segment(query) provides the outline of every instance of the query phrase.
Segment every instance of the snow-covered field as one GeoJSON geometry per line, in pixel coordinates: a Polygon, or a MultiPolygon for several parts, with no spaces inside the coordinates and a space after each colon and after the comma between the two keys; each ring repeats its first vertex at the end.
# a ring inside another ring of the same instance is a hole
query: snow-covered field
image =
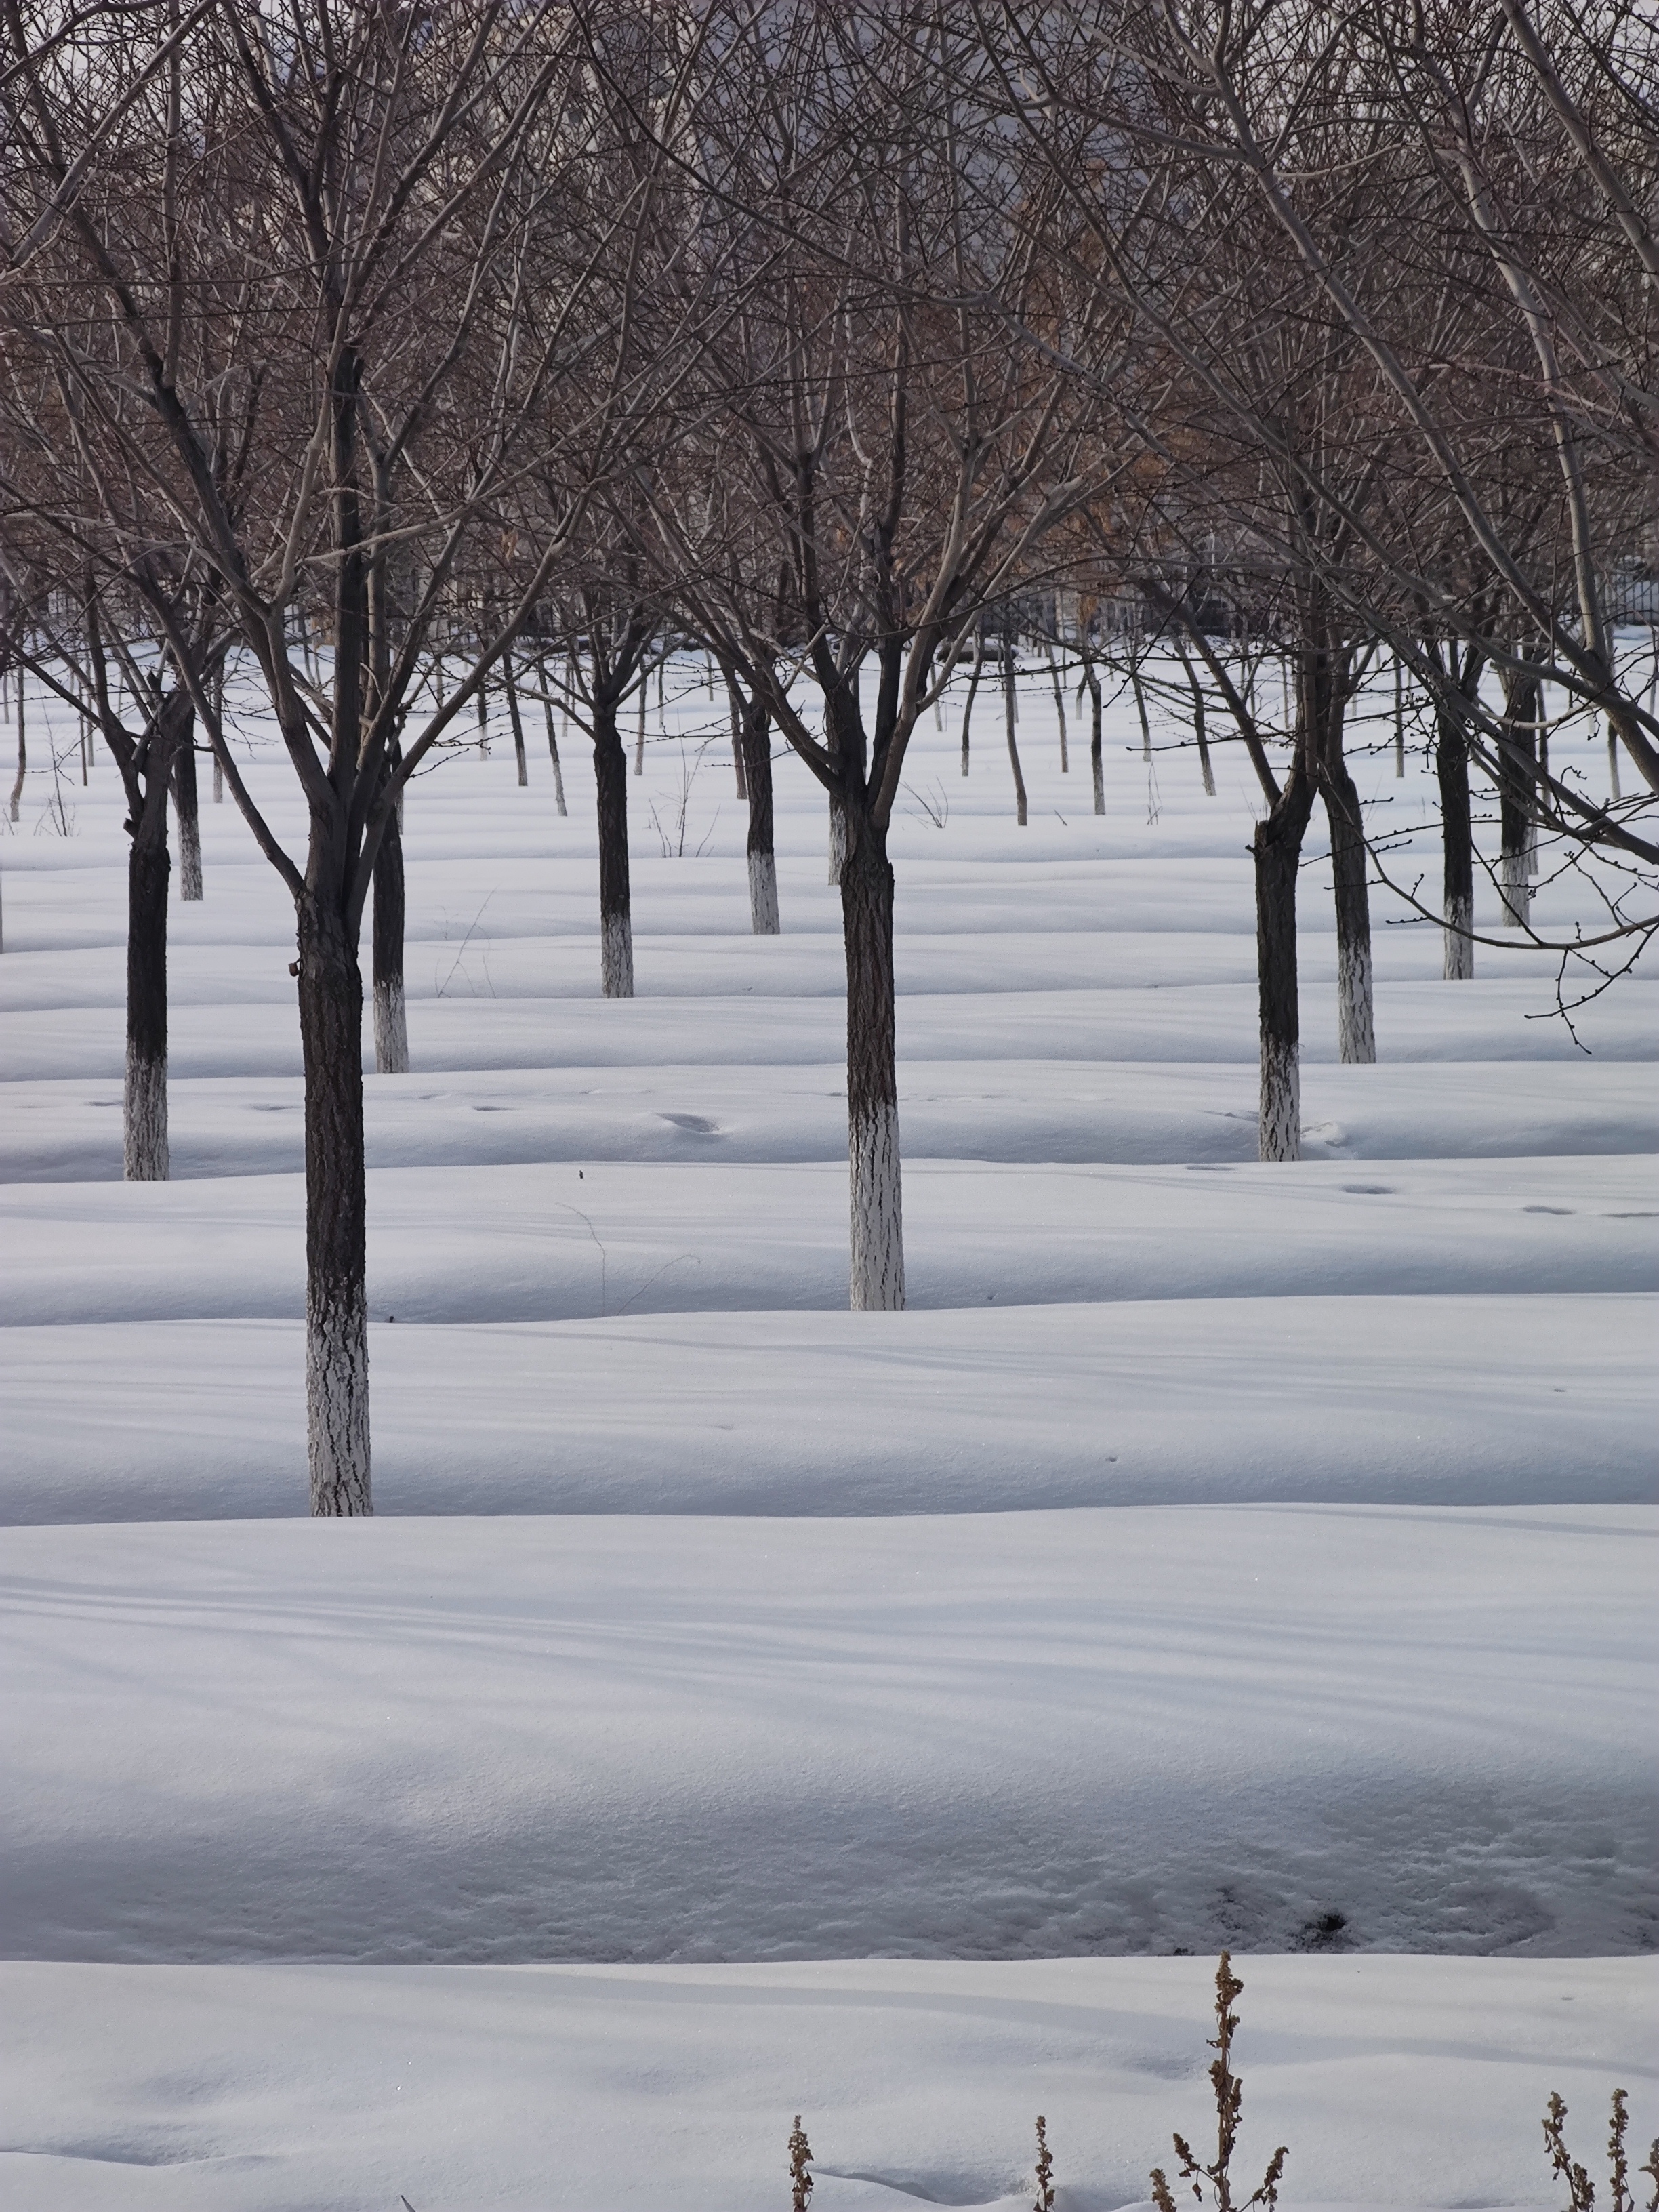
{"type": "MultiPolygon", "coordinates": [[[[1060,776],[1051,693],[1027,685],[1020,733],[1032,823],[1015,828],[998,701],[981,690],[966,783],[954,710],[923,732],[896,836],[908,1313],[848,1314],[840,937],[820,799],[793,762],[777,767],[782,939],[752,938],[724,714],[685,672],[634,794],[637,1000],[599,999],[591,772],[570,732],[562,821],[539,746],[520,792],[505,727],[416,784],[407,814],[410,1078],[368,1079],[376,1521],[303,1521],[303,1210],[291,912],[233,809],[203,799],[207,899],[172,908],[173,1183],[119,1182],[125,852],[113,769],[64,759],[72,836],[54,833],[46,762],[3,843],[0,1522],[6,1525],[0,2197],[23,2208],[633,2206],[740,2212],[787,2201],[782,2137],[803,2110],[819,2158],[820,2209],[1016,2201],[1036,2111],[1048,2114],[1066,2212],[1135,2202],[1173,2127],[1204,2129],[1206,1983],[1222,1943],[1242,1956],[1248,2154],[1290,2142],[1289,2202],[1443,2206],[1549,2202],[1536,2119],[1557,2086],[1588,2148],[1620,2081],[1643,2144],[1659,2128],[1655,1624],[1659,990],[1639,973],[1561,1025],[1547,957],[1480,949],[1474,983],[1443,984],[1437,938],[1376,891],[1378,1066],[1337,1066],[1328,878],[1316,848],[1303,879],[1305,1161],[1256,1164],[1251,781],[1231,748],[1206,800],[1189,750],[1143,763],[1121,706],[1109,723],[1106,817],[1091,814],[1085,744],[1060,776]]],[[[1427,822],[1431,779],[1376,753],[1355,765],[1376,825],[1427,822]]],[[[299,811],[253,720],[250,781],[296,839],[299,811]]],[[[1538,898],[1547,928],[1590,911],[1567,884],[1538,898]]],[[[1394,862],[1405,882],[1437,872],[1432,834],[1394,862]]]]}

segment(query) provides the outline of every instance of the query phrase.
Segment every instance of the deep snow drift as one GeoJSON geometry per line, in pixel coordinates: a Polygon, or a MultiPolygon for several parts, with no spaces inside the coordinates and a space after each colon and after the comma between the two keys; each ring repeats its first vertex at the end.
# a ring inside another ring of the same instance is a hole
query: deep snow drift
{"type": "MultiPolygon", "coordinates": [[[[1249,781],[1228,748],[1209,801],[1188,751],[1144,763],[1122,710],[1109,724],[1107,816],[1092,817],[1082,746],[1062,779],[1047,683],[1028,686],[1019,725],[1032,826],[1015,829],[997,720],[981,693],[972,778],[958,776],[957,710],[922,731],[895,835],[909,1313],[848,1315],[839,923],[818,794],[779,762],[781,939],[752,938],[723,709],[690,683],[633,780],[637,1000],[599,999],[592,775],[567,733],[568,820],[555,815],[544,754],[458,752],[408,802],[410,1079],[367,1079],[377,1522],[304,1525],[299,1060],[285,896],[230,807],[203,803],[207,899],[172,908],[173,1183],[119,1182],[125,850],[113,770],[46,758],[1,850],[6,951],[0,961],[0,1518],[6,1528],[4,2012],[17,2037],[0,2187],[30,2207],[285,2207],[779,2203],[788,2115],[807,2112],[824,2208],[1013,2200],[1036,2109],[1049,2113],[1068,2212],[1135,2200],[1173,2125],[1202,2127],[1206,1962],[1133,1953],[1279,1950],[1244,1964],[1248,2143],[1291,2142],[1291,2199],[1450,2205],[1547,2199],[1536,2116],[1556,2085],[1589,2145],[1616,2078],[1650,2134],[1654,1972],[1656,1938],[1652,1655],[1659,991],[1639,974],[1560,1024],[1550,957],[1480,947],[1474,983],[1443,985],[1437,936],[1376,891],[1378,1066],[1337,1066],[1328,876],[1314,845],[1303,878],[1304,1163],[1257,1166],[1249,781]]],[[[1373,823],[1428,822],[1431,778],[1356,758],[1373,823]]],[[[250,708],[248,777],[288,836],[301,829],[290,781],[250,708]]],[[[1540,890],[1545,928],[1592,911],[1565,882],[1540,890]]],[[[1431,835],[1390,860],[1405,883],[1438,868],[1431,835]]]]}

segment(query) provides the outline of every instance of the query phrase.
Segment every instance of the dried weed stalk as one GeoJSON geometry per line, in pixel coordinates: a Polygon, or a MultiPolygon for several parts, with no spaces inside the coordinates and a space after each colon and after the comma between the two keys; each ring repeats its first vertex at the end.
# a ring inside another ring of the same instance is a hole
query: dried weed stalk
{"type": "Polygon", "coordinates": [[[802,2126],[801,2115],[796,2114],[788,2142],[789,2166],[792,2186],[792,2212],[808,2212],[809,2199],[815,2185],[814,2179],[807,2170],[811,2160],[810,2143],[802,2126]]]}
{"type": "MultiPolygon", "coordinates": [[[[1217,2037],[1209,2041],[1218,2055],[1208,2070],[1215,2097],[1218,2133],[1215,2162],[1204,2166],[1182,2136],[1176,2133],[1172,2143],[1181,2162],[1178,2179],[1191,2182],[1194,2198],[1204,2204],[1203,2182],[1211,2184],[1214,2212],[1249,2212],[1256,2206],[1275,2207],[1288,2148],[1278,2147],[1259,2187],[1241,2204],[1235,2204],[1229,2172],[1242,2110],[1242,2083],[1231,2069],[1231,2048],[1239,2020],[1231,2006],[1244,1985],[1232,1972],[1230,1953],[1221,1954],[1216,1978],[1217,2037]]],[[[1161,2167],[1151,2172],[1152,2199],[1159,2212],[1178,2212],[1169,2182],[1161,2167]]]]}
{"type": "MultiPolygon", "coordinates": [[[[1593,2212],[1596,2189],[1584,2166],[1572,2160],[1565,2146],[1563,2127],[1569,2109],[1558,2094],[1551,2094],[1542,2128],[1553,2174],[1568,2184],[1570,2197],[1569,2212],[1593,2212]]],[[[1610,2130],[1607,2146],[1611,2186],[1611,2212],[1638,2212],[1629,2185],[1629,2166],[1626,2140],[1628,2124],[1626,2090],[1618,2087],[1613,2092],[1610,2130]]],[[[1659,2212],[1659,2138],[1650,2147],[1649,2159],[1638,2171],[1650,2176],[1654,2183],[1644,2212],[1659,2212]]]]}
{"type": "Polygon", "coordinates": [[[1052,2180],[1053,2158],[1046,2136],[1046,2118],[1039,2113],[1035,2123],[1037,2152],[1036,2165],[1036,2192],[1032,2212],[1054,2212],[1055,2193],[1052,2180]]]}

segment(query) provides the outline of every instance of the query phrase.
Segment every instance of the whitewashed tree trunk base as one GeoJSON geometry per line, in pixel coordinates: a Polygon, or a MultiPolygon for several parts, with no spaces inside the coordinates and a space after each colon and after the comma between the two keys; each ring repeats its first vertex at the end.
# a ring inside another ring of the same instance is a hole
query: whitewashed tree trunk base
{"type": "Polygon", "coordinates": [[[905,1302],[902,1212],[901,1158],[896,1106],[887,1104],[849,1125],[851,1257],[849,1304],[853,1310],[902,1310],[905,1302]]]}
{"type": "Polygon", "coordinates": [[[833,887],[840,886],[847,857],[847,828],[844,811],[833,798],[830,805],[828,861],[828,884],[833,887]]]}
{"type": "Polygon", "coordinates": [[[319,1518],[372,1514],[366,1292],[331,1299],[327,1313],[307,1312],[307,1375],[312,1516],[319,1518]]]}
{"type": "Polygon", "coordinates": [[[613,915],[601,917],[601,972],[602,994],[607,998],[631,998],[635,992],[631,921],[628,916],[613,915]]]}
{"type": "Polygon", "coordinates": [[[1261,1041],[1259,1157],[1263,1161],[1288,1162],[1301,1158],[1299,1055],[1295,1047],[1264,1037],[1261,1041]]]}
{"type": "Polygon", "coordinates": [[[1338,946],[1338,976],[1339,1058],[1343,1064],[1373,1064],[1376,1060],[1373,971],[1371,951],[1368,944],[1352,947],[1338,946]]]}
{"type": "Polygon", "coordinates": [[[1525,927],[1528,925],[1531,893],[1527,879],[1525,852],[1504,853],[1500,864],[1500,896],[1505,921],[1513,926],[1525,927]]]}
{"type": "Polygon", "coordinates": [[[1443,936],[1443,980],[1472,980],[1474,974],[1474,945],[1468,933],[1472,927],[1472,902],[1460,898],[1451,902],[1443,936]]]}
{"type": "Polygon", "coordinates": [[[781,925],[775,854],[752,851],[748,856],[748,864],[752,932],[756,934],[781,934],[781,925]]]}
{"type": "Polygon", "coordinates": [[[404,986],[400,981],[376,983],[374,991],[374,1034],[377,1073],[384,1074],[406,1074],[410,1072],[404,986]]]}
{"type": "Polygon", "coordinates": [[[180,817],[179,825],[179,896],[186,902],[204,900],[204,876],[199,830],[194,819],[180,817]]]}
{"type": "Polygon", "coordinates": [[[124,1175],[127,1181],[165,1181],[170,1177],[167,1060],[143,1057],[129,1043],[126,1057],[124,1091],[124,1175]]]}

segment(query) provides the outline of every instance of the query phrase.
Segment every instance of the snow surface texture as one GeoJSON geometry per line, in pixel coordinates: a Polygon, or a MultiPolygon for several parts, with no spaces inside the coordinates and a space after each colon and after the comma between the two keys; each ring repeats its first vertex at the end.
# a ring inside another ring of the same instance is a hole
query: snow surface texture
{"type": "MultiPolygon", "coordinates": [[[[1562,1025],[1547,956],[1479,947],[1474,981],[1443,983],[1439,933],[1375,891],[1378,1065],[1340,1066],[1328,872],[1316,842],[1303,878],[1303,1163],[1258,1166],[1249,773],[1225,747],[1211,801],[1188,754],[1142,764],[1131,709],[1109,720],[1106,817],[1089,814],[1087,760],[1060,778],[1046,672],[1021,702],[1031,827],[1018,830],[994,717],[962,781],[957,708],[922,730],[895,838],[908,1314],[848,1315],[839,900],[825,883],[822,794],[778,764],[780,938],[755,938],[724,711],[684,669],[634,808],[635,999],[601,999],[591,774],[572,730],[561,820],[544,758],[457,752],[408,801],[410,1075],[367,1082],[376,1523],[303,1524],[303,1219],[292,911],[230,805],[203,805],[206,899],[172,907],[171,1183],[120,1183],[125,842],[110,765],[63,789],[73,836],[52,833],[49,715],[34,699],[23,823],[0,844],[6,951],[0,961],[0,1497],[6,1588],[3,2011],[21,2043],[0,2140],[0,2196],[28,2206],[415,2206],[778,2203],[787,2115],[807,2111],[822,2208],[1013,2200],[1036,2109],[1048,2112],[1068,2212],[1136,2199],[1173,2126],[1203,2128],[1206,1962],[1128,1954],[1252,1948],[1244,2051],[1251,2155],[1291,2141],[1292,2200],[1435,2204],[1547,2200],[1536,2116],[1559,2085],[1589,2145],[1617,2079],[1650,2135],[1655,1974],[1656,1938],[1652,1676],[1659,989],[1637,975],[1562,1025]],[[655,854],[649,816],[686,798],[688,858],[655,854]]],[[[1432,777],[1357,758],[1374,822],[1431,822],[1432,777]]],[[[290,840],[302,830],[292,780],[246,712],[247,776],[290,840]]],[[[1547,882],[1533,908],[1547,932],[1592,915],[1586,893],[1547,882]]],[[[1401,881],[1438,872],[1431,834],[1395,854],[1401,881]]]]}
{"type": "MultiPolygon", "coordinates": [[[[988,1963],[889,1961],[696,1967],[0,1966],[7,2203],[57,2212],[474,2212],[486,2203],[522,2212],[779,2212],[789,2202],[784,2145],[792,2114],[802,2109],[817,2158],[814,2212],[915,2212],[919,2204],[1030,2208],[1033,2117],[1046,2113],[1063,2212],[1103,2212],[1145,2201],[1150,2166],[1170,2166],[1170,2130],[1213,2140],[1206,2065],[1212,1961],[1146,1958],[988,1963]]],[[[1551,2088],[1565,2097],[1580,2156],[1600,2149],[1613,2076],[1631,2089],[1632,2136],[1659,2128],[1659,1984],[1645,1962],[1310,1957],[1243,1961],[1243,2131],[1235,2168],[1255,2182],[1277,2142],[1291,2145],[1285,2203],[1488,2207],[1559,2202],[1541,2172],[1539,2120],[1551,2088]]]]}
{"type": "Polygon", "coordinates": [[[1642,1676],[1656,1658],[1654,1537],[1630,1511],[1607,1508],[1417,1512],[1322,1507],[1243,1510],[1171,1509],[823,1520],[540,1517],[512,1524],[471,1519],[94,1528],[13,1530],[9,1540],[10,1699],[0,1744],[9,1787],[0,1954],[85,1959],[692,1960],[872,1954],[970,1956],[1342,1947],[1560,1953],[1648,1949],[1659,1936],[1647,1881],[1656,1780],[1642,1676]],[[100,1683],[141,1685],[140,1729],[126,1698],[99,1700],[100,1683]]]}

